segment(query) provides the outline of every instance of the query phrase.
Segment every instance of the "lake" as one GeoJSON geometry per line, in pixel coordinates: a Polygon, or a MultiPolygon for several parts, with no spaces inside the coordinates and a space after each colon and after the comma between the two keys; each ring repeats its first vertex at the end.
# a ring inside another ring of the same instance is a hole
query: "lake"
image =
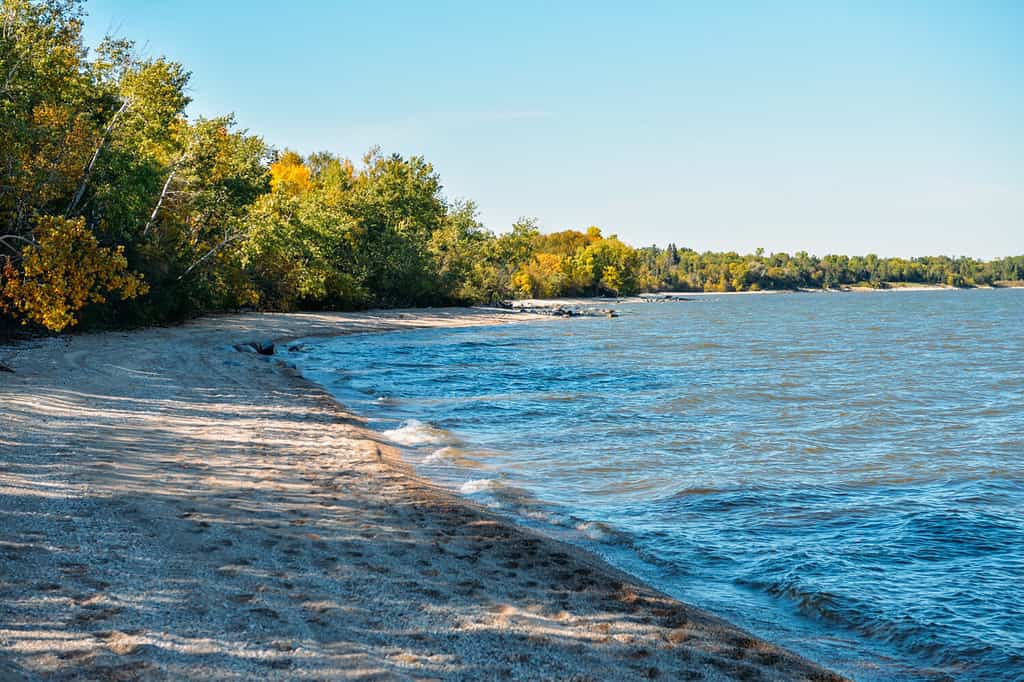
{"type": "Polygon", "coordinates": [[[486,328],[442,329],[347,336],[309,344],[291,357],[303,372],[401,446],[420,473],[527,524],[586,547],[675,597],[704,608],[859,680],[1024,679],[1024,289],[831,294],[721,295],[675,303],[618,305],[622,317],[555,320],[486,328]]]}

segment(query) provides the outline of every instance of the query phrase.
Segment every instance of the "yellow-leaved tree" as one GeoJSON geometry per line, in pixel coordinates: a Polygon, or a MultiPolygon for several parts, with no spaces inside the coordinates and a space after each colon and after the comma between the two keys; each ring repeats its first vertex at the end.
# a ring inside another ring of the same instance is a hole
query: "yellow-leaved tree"
{"type": "Polygon", "coordinates": [[[618,296],[619,292],[622,287],[622,277],[618,269],[614,266],[607,266],[603,268],[601,280],[601,284],[603,288],[618,296]]]}
{"type": "Polygon", "coordinates": [[[111,249],[100,246],[94,234],[86,227],[84,218],[69,219],[57,216],[43,216],[38,219],[34,232],[34,242],[23,249],[18,267],[8,257],[0,281],[0,310],[19,318],[25,323],[31,321],[42,325],[52,331],[62,331],[78,322],[77,313],[89,303],[104,303],[108,294],[116,293],[126,300],[147,293],[148,287],[138,274],[129,271],[122,247],[111,249]]]}
{"type": "Polygon", "coordinates": [[[270,165],[271,181],[271,187],[276,192],[283,192],[294,195],[303,194],[311,188],[311,171],[304,163],[300,155],[292,151],[285,151],[278,160],[270,165]]]}

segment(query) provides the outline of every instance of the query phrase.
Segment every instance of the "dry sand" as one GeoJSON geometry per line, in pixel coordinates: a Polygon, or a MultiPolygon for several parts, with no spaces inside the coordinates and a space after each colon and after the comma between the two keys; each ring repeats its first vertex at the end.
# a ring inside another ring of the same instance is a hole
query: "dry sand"
{"type": "Polygon", "coordinates": [[[377,434],[284,366],[229,348],[233,342],[427,326],[492,324],[526,318],[525,314],[451,310],[354,314],[238,315],[206,318],[179,327],[45,339],[0,349],[0,359],[17,372],[0,374],[0,679],[462,679],[655,679],[833,680],[839,677],[698,610],[665,597],[580,551],[517,527],[414,476],[377,434]]]}

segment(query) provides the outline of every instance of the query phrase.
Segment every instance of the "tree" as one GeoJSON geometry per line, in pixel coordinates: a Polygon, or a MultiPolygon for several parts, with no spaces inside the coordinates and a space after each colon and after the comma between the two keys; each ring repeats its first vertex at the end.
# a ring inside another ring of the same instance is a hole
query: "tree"
{"type": "Polygon", "coordinates": [[[440,180],[432,166],[421,157],[413,157],[407,160],[397,154],[385,158],[378,150],[371,150],[364,158],[364,168],[356,174],[351,191],[344,195],[345,212],[352,219],[355,247],[353,254],[355,272],[379,304],[387,305],[432,303],[438,300],[441,292],[431,269],[432,261],[428,246],[431,236],[443,225],[447,207],[441,192],[440,180]]]}
{"type": "Polygon", "coordinates": [[[486,252],[486,244],[494,240],[494,235],[485,229],[478,218],[476,205],[472,202],[455,202],[449,207],[442,226],[432,234],[428,246],[428,250],[434,262],[433,268],[436,274],[441,292],[446,301],[465,303],[492,300],[493,293],[488,286],[488,268],[486,252]]]}
{"type": "Polygon", "coordinates": [[[86,229],[84,218],[70,219],[48,216],[37,221],[34,242],[23,249],[20,269],[15,268],[10,258],[6,261],[0,298],[0,306],[5,312],[42,325],[52,331],[62,331],[77,322],[77,313],[89,303],[105,303],[108,295],[117,294],[124,298],[133,298],[148,291],[140,276],[128,271],[122,247],[112,249],[100,247],[94,235],[86,229]]]}
{"type": "Polygon", "coordinates": [[[622,285],[622,278],[618,269],[614,266],[605,266],[602,272],[601,283],[601,287],[617,297],[622,285]]]}
{"type": "Polygon", "coordinates": [[[311,189],[311,171],[303,162],[302,158],[296,153],[292,151],[285,151],[278,160],[270,165],[271,187],[273,191],[299,196],[311,189]]]}

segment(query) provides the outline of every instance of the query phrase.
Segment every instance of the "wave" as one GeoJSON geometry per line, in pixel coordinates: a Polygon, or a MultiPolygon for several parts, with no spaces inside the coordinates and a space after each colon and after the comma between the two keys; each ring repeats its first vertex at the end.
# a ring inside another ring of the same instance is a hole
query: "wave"
{"type": "Polygon", "coordinates": [[[626,546],[630,544],[628,536],[620,531],[605,523],[597,521],[585,521],[576,524],[575,529],[591,540],[608,544],[616,544],[626,546]]]}
{"type": "Polygon", "coordinates": [[[472,495],[491,491],[494,489],[495,483],[493,479],[474,479],[465,482],[459,487],[459,492],[465,495],[472,495]]]}
{"type": "MultiPolygon", "coordinates": [[[[489,505],[516,520],[523,522],[532,522],[550,530],[557,528],[563,529],[558,535],[567,530],[576,534],[578,538],[621,547],[634,547],[631,535],[605,522],[585,519],[537,498],[527,490],[496,479],[477,478],[465,481],[458,486],[458,493],[469,496],[486,495],[489,505]]],[[[446,457],[446,451],[458,451],[447,447],[435,451],[428,459],[446,457]]]]}
{"type": "Polygon", "coordinates": [[[422,460],[421,464],[429,465],[442,463],[451,459],[455,456],[459,454],[457,450],[449,445],[436,450],[422,460]]]}
{"type": "Polygon", "coordinates": [[[433,444],[443,444],[451,441],[451,434],[444,430],[415,419],[410,419],[396,429],[381,431],[383,436],[400,445],[411,446],[433,444]]]}
{"type": "Polygon", "coordinates": [[[885,613],[878,610],[875,605],[851,597],[813,589],[800,583],[796,578],[786,578],[779,580],[757,581],[738,581],[775,597],[790,600],[802,614],[817,621],[853,630],[863,636],[908,650],[945,665],[963,662],[966,650],[971,649],[971,654],[979,659],[996,652],[994,647],[964,638],[959,642],[960,647],[951,647],[935,637],[936,622],[922,622],[909,614],[885,613]]]}

